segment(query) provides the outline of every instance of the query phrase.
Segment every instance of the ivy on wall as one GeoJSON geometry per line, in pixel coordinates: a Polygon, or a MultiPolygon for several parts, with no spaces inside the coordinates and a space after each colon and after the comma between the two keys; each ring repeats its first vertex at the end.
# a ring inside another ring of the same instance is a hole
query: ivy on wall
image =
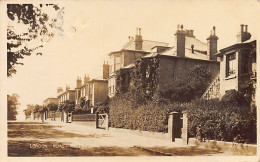
{"type": "Polygon", "coordinates": [[[125,69],[121,69],[117,72],[116,83],[116,93],[117,95],[121,95],[127,92],[131,92],[132,96],[133,97],[136,104],[137,105],[142,105],[147,103],[147,101],[151,100],[158,86],[159,68],[159,60],[156,58],[143,58],[136,61],[135,62],[135,66],[131,68],[125,69]]]}

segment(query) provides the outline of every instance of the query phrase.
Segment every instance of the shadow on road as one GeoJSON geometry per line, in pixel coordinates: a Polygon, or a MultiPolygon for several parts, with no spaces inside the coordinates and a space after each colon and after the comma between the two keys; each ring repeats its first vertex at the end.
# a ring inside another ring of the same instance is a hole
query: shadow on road
{"type": "Polygon", "coordinates": [[[223,153],[220,149],[213,149],[201,148],[197,146],[190,146],[186,147],[176,147],[172,148],[158,147],[150,147],[142,148],[149,151],[150,150],[156,151],[162,153],[170,154],[172,156],[208,156],[206,155],[210,156],[214,154],[218,154],[223,153]]]}
{"type": "Polygon", "coordinates": [[[8,156],[15,157],[31,157],[35,156],[39,157],[43,156],[47,157],[56,156],[106,156],[129,156],[148,155],[152,155],[151,153],[142,151],[134,148],[132,147],[122,148],[124,147],[92,147],[78,148],[78,146],[72,146],[67,144],[55,142],[53,141],[40,141],[36,140],[28,141],[19,141],[9,140],[8,143],[8,156]]]}
{"type": "Polygon", "coordinates": [[[74,133],[67,132],[55,129],[56,128],[60,127],[61,126],[56,126],[46,125],[45,123],[29,122],[8,122],[8,137],[11,138],[30,138],[37,139],[60,138],[72,138],[77,137],[92,138],[96,138],[107,137],[107,135],[98,135],[98,136],[93,134],[85,135],[78,134],[74,133]]]}

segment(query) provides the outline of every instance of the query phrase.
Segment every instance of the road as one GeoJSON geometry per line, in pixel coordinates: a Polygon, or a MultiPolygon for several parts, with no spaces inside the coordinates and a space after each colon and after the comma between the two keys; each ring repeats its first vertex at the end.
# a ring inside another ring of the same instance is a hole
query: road
{"type": "Polygon", "coordinates": [[[115,131],[99,129],[95,129],[95,123],[89,122],[75,123],[49,122],[45,123],[35,122],[30,122],[8,122],[8,156],[18,156],[22,157],[39,156],[173,156],[178,155],[176,156],[217,155],[221,155],[224,153],[220,150],[200,148],[196,146],[184,146],[177,143],[169,142],[169,140],[137,135],[138,134],[124,133],[115,131]]]}

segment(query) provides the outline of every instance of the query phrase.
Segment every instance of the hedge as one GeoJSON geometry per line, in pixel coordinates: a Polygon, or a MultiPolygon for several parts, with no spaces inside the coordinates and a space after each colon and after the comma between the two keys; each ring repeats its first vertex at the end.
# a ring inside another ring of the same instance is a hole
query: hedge
{"type": "Polygon", "coordinates": [[[111,124],[111,127],[119,128],[134,129],[146,131],[163,132],[167,132],[168,128],[167,129],[168,119],[168,114],[173,111],[180,111],[180,107],[177,103],[172,103],[154,100],[148,104],[139,106],[135,105],[128,97],[130,97],[126,95],[123,95],[123,97],[116,97],[112,100],[110,101],[109,106],[110,109],[109,114],[109,120],[111,124]]]}
{"type": "Polygon", "coordinates": [[[167,100],[153,98],[153,100],[145,105],[135,105],[127,95],[118,96],[111,100],[109,104],[110,111],[109,112],[109,119],[111,127],[120,128],[132,129],[146,131],[163,132],[167,132],[168,128],[168,116],[170,112],[175,111],[181,112],[182,111],[187,111],[189,120],[188,129],[189,137],[195,137],[201,140],[213,140],[248,143],[256,143],[256,111],[250,111],[250,107],[237,91],[233,91],[224,96],[221,101],[217,100],[198,100],[188,103],[172,103],[167,100]]]}

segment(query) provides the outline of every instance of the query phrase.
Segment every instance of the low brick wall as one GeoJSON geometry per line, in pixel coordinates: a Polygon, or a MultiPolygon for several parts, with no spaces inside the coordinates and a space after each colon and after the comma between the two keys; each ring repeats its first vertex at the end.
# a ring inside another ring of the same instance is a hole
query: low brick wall
{"type": "Polygon", "coordinates": [[[72,121],[95,121],[96,117],[95,119],[95,114],[77,114],[79,115],[72,114],[72,121]]]}
{"type": "Polygon", "coordinates": [[[194,138],[190,138],[189,141],[189,145],[195,145],[199,147],[203,147],[208,148],[222,150],[220,151],[227,152],[227,151],[231,152],[236,155],[247,155],[245,156],[252,155],[256,155],[257,149],[257,145],[255,144],[247,144],[235,143],[231,142],[217,141],[211,140],[203,142],[200,142],[194,138]]]}
{"type": "Polygon", "coordinates": [[[129,133],[136,134],[141,136],[145,136],[152,137],[160,139],[169,139],[169,143],[170,142],[170,138],[171,138],[169,134],[167,133],[156,132],[142,131],[138,130],[134,130],[119,128],[115,128],[109,127],[109,131],[113,131],[125,133],[129,133]]]}

